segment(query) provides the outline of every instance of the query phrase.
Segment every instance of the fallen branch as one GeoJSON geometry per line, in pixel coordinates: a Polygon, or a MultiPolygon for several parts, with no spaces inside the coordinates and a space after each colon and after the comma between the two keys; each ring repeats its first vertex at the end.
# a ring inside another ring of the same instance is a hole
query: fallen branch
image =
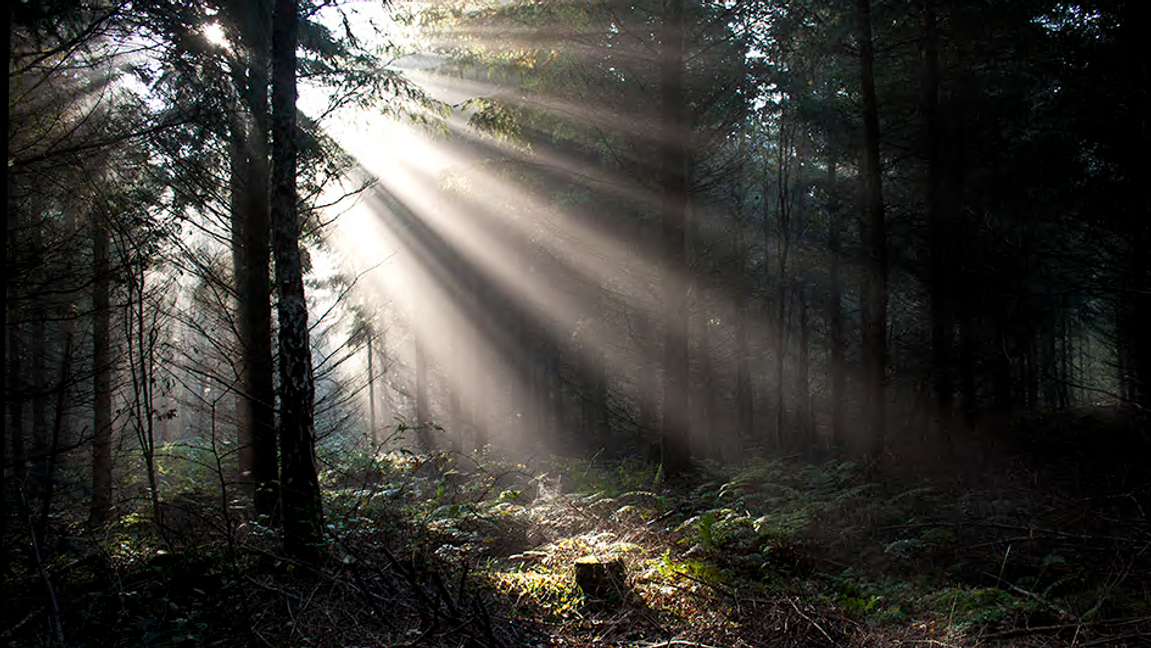
{"type": "Polygon", "coordinates": [[[808,622],[818,630],[831,644],[837,648],[840,646],[822,626],[803,612],[799,607],[795,600],[788,596],[788,601],[799,616],[808,622]]]}
{"type": "Polygon", "coordinates": [[[674,639],[656,643],[645,643],[633,644],[637,648],[669,648],[673,646],[687,646],[697,648],[719,648],[719,647],[693,641],[680,639],[674,639]]]}
{"type": "MultiPolygon", "coordinates": [[[[1151,617],[1135,617],[1122,619],[1091,621],[1083,621],[1041,626],[1018,628],[982,635],[980,639],[1003,639],[1038,634],[1056,633],[1066,630],[1111,626],[1131,625],[1141,623],[1151,623],[1151,617]]],[[[1078,644],[1082,646],[1086,644],[1078,644]]]]}

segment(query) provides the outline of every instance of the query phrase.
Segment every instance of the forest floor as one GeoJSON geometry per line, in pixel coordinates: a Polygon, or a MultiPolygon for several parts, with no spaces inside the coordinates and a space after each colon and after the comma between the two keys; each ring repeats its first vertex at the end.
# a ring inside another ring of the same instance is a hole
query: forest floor
{"type": "Polygon", "coordinates": [[[108,529],[58,538],[39,566],[28,543],[10,546],[13,576],[5,583],[5,612],[0,641],[10,646],[439,646],[692,648],[929,646],[948,647],[1151,646],[1151,524],[1144,512],[1147,491],[1073,495],[1025,468],[993,486],[870,483],[853,463],[754,461],[740,467],[701,465],[691,478],[668,484],[651,466],[624,461],[551,462],[544,470],[485,458],[399,453],[375,456],[348,453],[324,474],[329,540],[323,564],[300,564],[280,554],[273,530],[247,520],[220,495],[186,491],[168,498],[163,533],[144,515],[127,515],[108,529]],[[572,577],[577,559],[621,566],[595,592],[585,594],[572,577]]]}

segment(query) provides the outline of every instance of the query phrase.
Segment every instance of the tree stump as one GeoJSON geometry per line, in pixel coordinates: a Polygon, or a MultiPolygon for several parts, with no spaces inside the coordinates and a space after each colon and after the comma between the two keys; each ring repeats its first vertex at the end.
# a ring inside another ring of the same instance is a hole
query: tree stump
{"type": "Polygon", "coordinates": [[[626,582],[626,571],[624,562],[620,559],[604,560],[589,555],[577,559],[574,564],[575,582],[587,597],[601,599],[613,595],[619,596],[623,594],[626,582]]]}

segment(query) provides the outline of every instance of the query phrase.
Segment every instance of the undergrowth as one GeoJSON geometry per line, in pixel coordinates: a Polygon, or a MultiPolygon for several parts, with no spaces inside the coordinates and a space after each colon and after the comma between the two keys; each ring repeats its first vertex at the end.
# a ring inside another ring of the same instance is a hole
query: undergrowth
{"type": "MultiPolygon", "coordinates": [[[[46,570],[64,604],[58,617],[77,645],[364,645],[632,645],[675,637],[713,645],[877,645],[904,641],[987,646],[998,638],[1014,646],[1035,630],[1045,643],[1099,641],[1123,623],[1147,625],[1151,604],[1142,586],[1149,572],[1144,552],[1151,542],[1144,519],[1121,525],[1106,515],[1030,491],[979,492],[926,484],[902,487],[872,483],[849,461],[807,465],[758,459],[738,468],[703,464],[691,484],[664,482],[657,467],[635,462],[561,460],[533,466],[479,454],[345,451],[331,458],[322,476],[328,528],[328,557],[323,565],[298,564],[278,554],[275,530],[214,490],[194,490],[213,469],[207,449],[186,447],[168,453],[197,459],[183,476],[175,462],[165,463],[165,505],[194,513],[184,527],[160,533],[142,505],[96,534],[72,527],[76,539],[58,544],[46,570]],[[618,591],[593,597],[576,586],[572,566],[580,559],[624,564],[627,578],[618,591]]],[[[2,638],[13,646],[45,645],[34,572],[16,576],[18,620],[2,638]]]]}

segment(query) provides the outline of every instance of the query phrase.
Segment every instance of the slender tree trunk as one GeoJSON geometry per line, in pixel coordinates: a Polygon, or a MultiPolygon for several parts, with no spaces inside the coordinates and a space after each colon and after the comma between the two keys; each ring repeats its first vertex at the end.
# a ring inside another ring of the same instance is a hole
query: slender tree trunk
{"type": "MultiPolygon", "coordinates": [[[[5,194],[6,214],[6,244],[0,252],[0,268],[5,268],[4,278],[0,279],[4,285],[6,320],[6,328],[11,331],[14,323],[7,320],[14,305],[7,270],[9,266],[9,251],[13,238],[13,218],[18,212],[18,207],[15,197],[15,183],[12,168],[8,167],[6,175],[5,194]]],[[[9,429],[2,417],[0,419],[0,449],[0,538],[7,538],[9,517],[8,480],[4,478],[3,467],[8,466],[8,434],[16,428],[9,429]]],[[[0,371],[7,370],[9,357],[12,352],[8,334],[0,336],[0,362],[4,363],[0,371]]],[[[0,575],[8,574],[10,560],[8,543],[0,542],[0,575]]],[[[9,61],[13,61],[13,53],[11,43],[11,28],[3,31],[0,36],[9,61]]],[[[5,403],[5,416],[11,406],[13,384],[5,384],[3,395],[5,403]]],[[[8,600],[10,596],[7,590],[15,588],[5,588],[5,592],[0,592],[0,605],[10,610],[8,600]]],[[[12,19],[13,5],[9,5],[7,16],[11,27],[12,19]]],[[[62,637],[62,630],[57,634],[62,637]]]]}
{"type": "Polygon", "coordinates": [[[689,292],[692,297],[689,303],[689,357],[695,358],[696,371],[691,372],[689,366],[690,393],[689,397],[690,425],[695,434],[705,442],[706,456],[713,459],[718,457],[721,451],[720,427],[715,419],[715,390],[711,352],[710,327],[711,311],[702,291],[706,276],[712,272],[701,233],[699,219],[688,216],[686,249],[688,258],[686,264],[692,271],[689,292]]]}
{"type": "MultiPolygon", "coordinates": [[[[560,415],[559,409],[562,398],[562,390],[558,378],[560,362],[559,357],[554,347],[549,344],[542,344],[539,370],[540,392],[542,400],[542,410],[539,430],[542,438],[555,438],[557,425],[560,415]]],[[[478,424],[475,412],[474,392],[472,398],[473,402],[468,404],[469,418],[469,427],[473,428],[471,436],[476,437],[475,429],[478,424]]],[[[476,358],[473,354],[468,357],[471,363],[469,375],[474,376],[476,358]]]]}
{"type": "Polygon", "coordinates": [[[1072,337],[1072,331],[1068,322],[1068,318],[1065,314],[1061,319],[1062,326],[1058,349],[1058,371],[1057,402],[1056,407],[1063,409],[1071,407],[1071,383],[1072,377],[1071,354],[1075,352],[1079,353],[1079,361],[1077,365],[1078,372],[1076,376],[1076,398],[1082,398],[1081,386],[1085,384],[1085,380],[1083,356],[1087,344],[1090,338],[1084,335],[1077,344],[1072,337]]]}
{"type": "Polygon", "coordinates": [[[960,296],[960,359],[959,366],[960,370],[961,392],[963,396],[963,412],[965,424],[969,427],[974,424],[977,411],[978,391],[976,381],[976,376],[978,365],[977,353],[979,332],[978,319],[973,312],[973,307],[970,302],[970,297],[966,291],[960,296]]]}
{"type": "Polygon", "coordinates": [[[255,507],[260,515],[273,516],[279,499],[278,486],[277,434],[275,422],[275,389],[272,339],[271,288],[269,277],[271,258],[271,223],[269,209],[269,135],[267,42],[265,21],[261,19],[261,27],[249,66],[247,101],[251,120],[247,135],[247,187],[244,195],[246,203],[242,227],[243,273],[240,295],[239,321],[244,353],[244,369],[246,400],[245,424],[250,434],[252,480],[256,486],[255,507]]]}
{"type": "MultiPolygon", "coordinates": [[[[30,347],[31,355],[31,368],[30,385],[32,393],[31,406],[31,454],[35,456],[40,455],[44,452],[48,434],[47,412],[49,391],[46,375],[47,340],[46,323],[48,315],[44,297],[39,295],[33,298],[30,347]]],[[[41,227],[35,226],[31,228],[30,245],[36,256],[43,253],[43,239],[41,227]]],[[[44,466],[42,460],[38,459],[34,463],[44,466]]],[[[42,467],[36,471],[42,474],[42,467]]]]}
{"type": "Polygon", "coordinates": [[[102,526],[111,520],[112,502],[112,453],[111,364],[110,339],[109,242],[107,223],[103,215],[95,213],[92,226],[94,268],[93,273],[93,393],[92,496],[88,522],[93,526],[102,526]]]}
{"type": "Polygon", "coordinates": [[[661,452],[664,474],[671,477],[684,473],[690,466],[690,449],[687,406],[688,398],[689,353],[687,342],[687,309],[685,249],[685,236],[687,216],[687,166],[690,131],[687,111],[685,81],[685,15],[684,0],[665,0],[661,38],[661,110],[662,218],[664,261],[662,282],[664,330],[664,390],[662,408],[661,452]]]}
{"type": "Polygon", "coordinates": [[[655,355],[657,346],[655,342],[657,329],[654,317],[642,306],[636,309],[640,338],[638,342],[643,364],[639,378],[639,422],[641,439],[650,443],[659,433],[659,393],[658,389],[659,363],[655,355]]]}
{"type": "Polygon", "coordinates": [[[46,457],[43,461],[43,477],[44,485],[41,497],[41,510],[38,528],[36,535],[40,538],[40,547],[45,546],[44,540],[47,535],[49,519],[56,481],[55,473],[61,452],[61,448],[65,442],[64,435],[64,426],[68,388],[72,381],[73,341],[74,322],[70,319],[64,323],[64,348],[61,363],[61,376],[55,388],[55,416],[46,457]]]}
{"type": "Polygon", "coordinates": [[[152,426],[152,414],[151,393],[154,365],[150,353],[146,333],[146,270],[141,264],[133,263],[126,266],[130,277],[127,283],[127,300],[124,311],[125,338],[127,342],[127,354],[132,384],[131,414],[145,470],[154,523],[162,536],[165,531],[159,497],[159,484],[155,461],[155,448],[152,426]]]}
{"type": "MultiPolygon", "coordinates": [[[[8,424],[6,430],[11,446],[12,457],[22,465],[25,456],[24,419],[24,403],[25,393],[23,377],[24,368],[22,363],[23,347],[22,341],[23,327],[17,320],[7,324],[7,383],[5,393],[8,403],[8,424]]],[[[20,314],[11,306],[9,316],[18,320],[20,314]]]]}
{"type": "Polygon", "coordinates": [[[1021,377],[1024,384],[1025,394],[1025,409],[1029,411],[1036,411],[1038,407],[1039,396],[1043,373],[1040,361],[1040,354],[1038,346],[1041,342],[1034,334],[1027,342],[1024,351],[1024,371],[1021,377]]]}
{"type": "Polygon", "coordinates": [[[864,370],[867,387],[867,419],[870,437],[870,460],[878,466],[883,463],[886,450],[886,383],[887,341],[886,337],[887,285],[887,232],[882,189],[882,170],[880,164],[880,132],[874,73],[875,53],[872,35],[871,0],[856,0],[855,13],[857,34],[860,50],[860,78],[863,107],[864,137],[863,169],[866,191],[869,260],[867,272],[868,308],[866,314],[864,338],[864,370]]]}
{"type": "Polygon", "coordinates": [[[700,300],[697,301],[699,327],[698,332],[699,337],[698,346],[699,379],[694,393],[698,394],[702,431],[707,442],[709,459],[720,460],[723,453],[723,444],[721,423],[718,419],[717,392],[715,369],[712,358],[710,312],[700,300]]]}
{"type": "Polygon", "coordinates": [[[829,246],[831,257],[829,299],[828,303],[831,407],[831,443],[835,452],[842,452],[846,447],[847,442],[846,421],[846,354],[845,321],[842,302],[842,231],[843,225],[842,214],[836,194],[838,181],[836,160],[832,157],[828,162],[828,192],[829,246]]]}
{"type": "Polygon", "coordinates": [[[378,448],[379,442],[376,413],[376,409],[375,376],[373,358],[373,336],[371,327],[367,327],[367,342],[366,346],[367,358],[368,380],[369,420],[370,437],[372,442],[373,449],[378,448]]]}
{"type": "Polygon", "coordinates": [[[956,302],[958,285],[956,265],[963,259],[956,249],[962,178],[960,114],[955,90],[948,91],[944,84],[940,38],[936,10],[936,0],[923,0],[923,47],[924,61],[922,110],[925,127],[924,147],[928,163],[926,195],[929,235],[932,360],[931,369],[936,427],[948,454],[952,451],[957,373],[956,335],[958,326],[956,302]]]}
{"type": "Polygon", "coordinates": [[[600,351],[604,330],[602,325],[605,309],[606,298],[603,287],[598,281],[588,280],[580,283],[579,289],[587,306],[586,314],[582,323],[579,343],[581,348],[576,357],[577,366],[581,367],[579,381],[582,437],[588,444],[604,448],[609,456],[619,450],[615,445],[618,440],[611,437],[608,407],[608,385],[604,359],[600,351]]]}
{"type": "Polygon", "coordinates": [[[414,335],[415,346],[416,378],[416,434],[420,450],[424,452],[432,452],[433,445],[430,435],[429,428],[432,416],[430,409],[428,364],[423,340],[417,331],[414,335]]]}
{"type": "Polygon", "coordinates": [[[323,518],[315,455],[314,383],[300,247],[300,226],[297,204],[296,175],[297,171],[296,116],[296,50],[298,41],[299,19],[296,0],[276,0],[273,22],[272,55],[272,199],[271,204],[276,281],[278,292],[280,395],[281,489],[285,549],[291,554],[308,560],[317,557],[322,540],[323,518]]]}
{"type": "MultiPolygon", "coordinates": [[[[24,328],[20,321],[24,315],[18,301],[16,291],[17,287],[9,283],[9,279],[5,277],[7,305],[6,312],[6,364],[7,378],[4,393],[8,417],[4,442],[10,444],[13,464],[23,466],[25,457],[24,416],[24,401],[26,397],[24,380],[23,345],[24,328]]],[[[22,213],[12,196],[14,189],[10,171],[7,179],[9,194],[5,253],[19,249],[20,240],[17,233],[21,225],[22,213]]],[[[23,469],[19,475],[23,478],[23,469]]],[[[8,480],[0,479],[4,484],[8,480]]]]}
{"type": "Polygon", "coordinates": [[[247,275],[249,271],[244,248],[245,213],[248,187],[248,156],[247,127],[238,106],[233,106],[229,121],[230,186],[230,239],[235,297],[238,356],[233,362],[236,368],[236,405],[239,422],[237,431],[239,484],[249,489],[254,501],[255,487],[254,475],[250,396],[248,392],[249,375],[248,362],[247,334],[243,313],[247,300],[244,291],[248,284],[247,275]]]}
{"type": "MultiPolygon", "coordinates": [[[[45,499],[42,503],[45,507],[50,503],[52,486],[50,482],[57,458],[52,454],[47,453],[49,432],[49,397],[53,392],[47,377],[48,344],[48,328],[50,297],[36,294],[32,299],[30,352],[31,356],[30,378],[31,398],[31,441],[30,454],[33,459],[30,463],[34,478],[29,483],[31,492],[45,499]]],[[[44,214],[41,221],[29,229],[29,247],[38,258],[46,252],[43,238],[44,214]]],[[[65,208],[65,220],[69,223],[74,222],[74,216],[69,208],[65,208]]]]}
{"type": "Polygon", "coordinates": [[[798,323],[799,337],[797,345],[798,354],[794,379],[796,385],[797,415],[798,435],[801,441],[801,449],[806,453],[811,453],[816,450],[815,432],[811,406],[810,381],[810,328],[806,286],[801,284],[798,289],[798,323]]]}
{"type": "Polygon", "coordinates": [[[380,364],[379,368],[380,400],[381,417],[384,429],[388,428],[393,418],[393,406],[390,395],[389,379],[388,375],[389,365],[387,341],[387,329],[381,316],[381,322],[379,331],[377,331],[378,339],[375,346],[379,351],[380,364]]]}
{"type": "Polygon", "coordinates": [[[786,372],[787,346],[789,334],[788,289],[787,274],[791,243],[791,203],[790,186],[791,178],[790,167],[792,160],[790,129],[786,127],[787,116],[781,113],[777,151],[776,182],[777,207],[776,212],[776,260],[777,264],[775,353],[776,401],[776,450],[782,453],[790,446],[786,433],[787,423],[787,413],[786,395],[789,382],[786,372]]]}
{"type": "Polygon", "coordinates": [[[1145,427],[1151,422],[1151,336],[1147,332],[1151,327],[1151,235],[1151,200],[1146,189],[1145,151],[1149,141],[1147,115],[1151,113],[1148,97],[1147,33],[1149,27],[1146,8],[1142,2],[1119,3],[1120,19],[1115,39],[1124,61],[1129,61],[1128,101],[1118,108],[1117,119],[1128,126],[1128,136],[1123,142],[1122,157],[1124,161],[1118,199],[1122,201],[1122,213],[1117,215],[1129,231],[1129,245],[1124,278],[1130,291],[1123,296],[1127,302],[1123,331],[1127,336],[1120,342],[1128,354],[1134,402],[1145,427]]]}
{"type": "Polygon", "coordinates": [[[1057,407],[1060,401],[1059,394],[1067,378],[1062,370],[1059,349],[1065,342],[1062,313],[1060,314],[1055,328],[1046,332],[1042,337],[1043,349],[1042,371],[1043,391],[1043,406],[1049,409],[1057,407]]]}
{"type": "Polygon", "coordinates": [[[714,367],[711,344],[711,311],[702,291],[703,275],[711,272],[699,242],[699,225],[693,220],[692,225],[692,249],[695,285],[691,293],[695,295],[689,317],[695,322],[691,325],[692,335],[695,345],[691,353],[696,359],[697,370],[692,380],[694,385],[690,391],[693,427],[706,443],[706,453],[709,458],[718,459],[722,453],[721,427],[717,417],[716,393],[718,387],[715,383],[714,367]]]}
{"type": "MultiPolygon", "coordinates": [[[[544,334],[536,330],[536,334],[531,337],[530,350],[531,399],[536,408],[533,414],[534,426],[541,438],[551,438],[550,421],[552,413],[548,380],[549,367],[548,352],[544,334]]],[[[471,379],[462,377],[472,375],[468,367],[462,367],[457,371],[465,381],[471,379]]],[[[456,432],[462,435],[465,431],[466,424],[461,423],[461,428],[456,432]]]]}
{"type": "MultiPolygon", "coordinates": [[[[736,368],[735,403],[737,420],[737,427],[741,444],[751,439],[754,428],[754,399],[751,382],[750,353],[748,337],[749,321],[747,289],[738,286],[735,293],[735,307],[736,311],[735,336],[736,368]]],[[[737,225],[737,254],[736,269],[741,274],[747,271],[749,251],[744,224],[742,217],[737,225]]],[[[743,205],[741,197],[737,202],[737,213],[742,213],[743,205]]]]}

